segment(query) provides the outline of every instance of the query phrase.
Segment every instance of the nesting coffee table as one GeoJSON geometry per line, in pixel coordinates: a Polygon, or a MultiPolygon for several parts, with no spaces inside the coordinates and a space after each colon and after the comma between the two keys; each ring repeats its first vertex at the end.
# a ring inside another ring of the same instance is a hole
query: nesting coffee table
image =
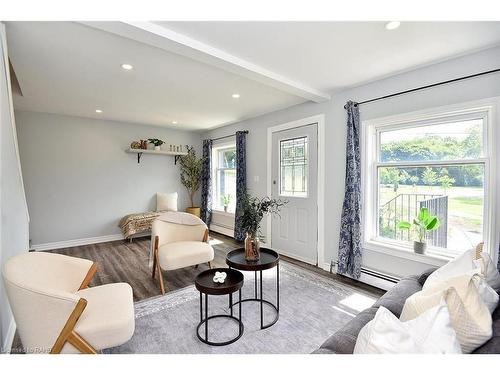
{"type": "Polygon", "coordinates": [[[228,253],[226,257],[226,263],[230,268],[245,271],[254,271],[255,278],[254,283],[254,298],[247,298],[233,304],[230,303],[230,307],[239,304],[241,310],[241,305],[243,302],[254,301],[260,302],[260,328],[263,329],[269,328],[277,322],[279,318],[279,303],[280,299],[279,294],[279,254],[274,250],[266,248],[260,248],[260,259],[257,261],[245,261],[245,248],[239,248],[228,253]],[[262,271],[273,268],[276,267],[276,304],[264,299],[263,296],[262,271]],[[264,303],[272,307],[276,313],[274,318],[270,323],[264,324],[264,303]]]}
{"type": "Polygon", "coordinates": [[[195,287],[200,293],[200,322],[196,329],[197,336],[199,340],[209,345],[218,346],[228,345],[236,341],[242,336],[244,329],[241,317],[241,291],[244,281],[244,277],[242,273],[234,269],[222,268],[214,268],[202,272],[195,278],[195,287]],[[214,342],[209,340],[208,333],[208,324],[210,320],[216,318],[227,318],[235,320],[238,324],[238,335],[230,340],[222,342],[214,342]],[[208,295],[229,295],[230,315],[221,314],[208,316],[208,295]],[[233,316],[233,293],[239,291],[239,309],[238,317],[233,316]],[[223,284],[212,281],[216,272],[225,272],[227,276],[223,284]],[[201,336],[199,332],[202,325],[204,325],[204,337],[201,336]],[[203,305],[203,293],[205,301],[203,305]],[[205,312],[203,315],[203,309],[205,312]]]}

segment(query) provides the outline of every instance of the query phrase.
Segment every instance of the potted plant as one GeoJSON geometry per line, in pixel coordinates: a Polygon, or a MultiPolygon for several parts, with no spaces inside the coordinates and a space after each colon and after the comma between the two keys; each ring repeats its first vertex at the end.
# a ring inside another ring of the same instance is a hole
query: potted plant
{"type": "Polygon", "coordinates": [[[221,198],[223,198],[223,202],[224,212],[227,212],[228,207],[231,201],[231,195],[229,194],[227,195],[225,195],[221,198]]]}
{"type": "Polygon", "coordinates": [[[187,146],[187,155],[181,156],[179,159],[181,184],[187,189],[190,199],[191,206],[186,209],[187,212],[199,217],[201,213],[200,207],[194,205],[194,196],[199,189],[201,184],[201,176],[202,172],[203,158],[197,158],[194,148],[187,146]]]}
{"type": "Polygon", "coordinates": [[[409,230],[413,227],[414,228],[418,238],[418,241],[414,241],[414,252],[418,254],[423,254],[426,249],[426,245],[425,240],[427,232],[437,230],[440,226],[440,222],[438,217],[430,214],[428,208],[422,207],[419,212],[417,216],[414,218],[413,223],[411,223],[404,221],[400,221],[398,225],[400,229],[404,229],[409,230]]]}
{"type": "Polygon", "coordinates": [[[154,150],[156,151],[160,151],[161,149],[161,145],[165,143],[163,140],[157,139],[148,139],[149,143],[153,144],[154,146],[154,150]]]}
{"type": "Polygon", "coordinates": [[[282,207],[289,202],[277,199],[272,199],[268,197],[260,198],[247,194],[243,197],[242,204],[242,210],[241,223],[242,229],[246,232],[245,245],[245,257],[247,261],[257,261],[260,257],[260,239],[262,239],[261,230],[261,222],[264,216],[268,214],[278,215],[282,207]]]}

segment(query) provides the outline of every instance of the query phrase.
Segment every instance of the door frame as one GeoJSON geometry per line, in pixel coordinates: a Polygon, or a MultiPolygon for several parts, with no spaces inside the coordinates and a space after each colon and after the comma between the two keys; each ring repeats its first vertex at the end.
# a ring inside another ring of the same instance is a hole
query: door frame
{"type": "MultiPolygon", "coordinates": [[[[313,116],[289,122],[271,127],[267,128],[267,195],[270,197],[272,193],[272,158],[273,146],[272,137],[274,133],[313,124],[317,124],[318,153],[317,184],[317,221],[318,225],[317,232],[317,267],[325,269],[324,255],[325,249],[324,225],[325,205],[325,163],[326,159],[325,138],[325,114],[319,114],[313,116]]],[[[270,242],[266,245],[272,247],[272,218],[268,218],[266,225],[266,235],[270,242]]]]}

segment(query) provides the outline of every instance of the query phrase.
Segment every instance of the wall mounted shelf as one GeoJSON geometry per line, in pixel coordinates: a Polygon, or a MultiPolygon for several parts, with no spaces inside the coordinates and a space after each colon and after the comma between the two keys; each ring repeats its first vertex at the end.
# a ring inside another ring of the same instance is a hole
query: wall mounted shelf
{"type": "Polygon", "coordinates": [[[177,162],[180,156],[183,156],[189,154],[186,152],[162,151],[151,150],[147,149],[134,149],[128,148],[130,149],[124,150],[128,153],[133,153],[137,154],[137,162],[140,163],[140,161],[142,154],[154,154],[161,155],[174,156],[174,164],[177,164],[177,162]]]}

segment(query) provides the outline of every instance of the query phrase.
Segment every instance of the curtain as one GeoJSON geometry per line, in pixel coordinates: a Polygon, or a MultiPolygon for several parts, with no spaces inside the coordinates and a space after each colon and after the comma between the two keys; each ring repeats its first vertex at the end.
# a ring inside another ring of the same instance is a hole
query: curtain
{"type": "Polygon", "coordinates": [[[245,233],[242,229],[241,222],[241,217],[243,213],[242,206],[242,199],[246,193],[246,135],[247,131],[238,131],[236,134],[236,205],[235,216],[234,235],[234,239],[238,241],[243,241],[245,237],[245,233]]]}
{"type": "Polygon", "coordinates": [[[212,154],[212,140],[208,139],[203,141],[203,161],[201,181],[202,182],[201,199],[201,218],[209,227],[212,217],[212,160],[211,162],[212,154]]]}
{"type": "Polygon", "coordinates": [[[342,210],[338,259],[338,272],[356,279],[359,279],[361,275],[362,255],[361,240],[361,160],[359,144],[360,138],[359,109],[357,104],[349,100],[345,107],[347,113],[346,165],[345,188],[345,193],[342,210]]]}

